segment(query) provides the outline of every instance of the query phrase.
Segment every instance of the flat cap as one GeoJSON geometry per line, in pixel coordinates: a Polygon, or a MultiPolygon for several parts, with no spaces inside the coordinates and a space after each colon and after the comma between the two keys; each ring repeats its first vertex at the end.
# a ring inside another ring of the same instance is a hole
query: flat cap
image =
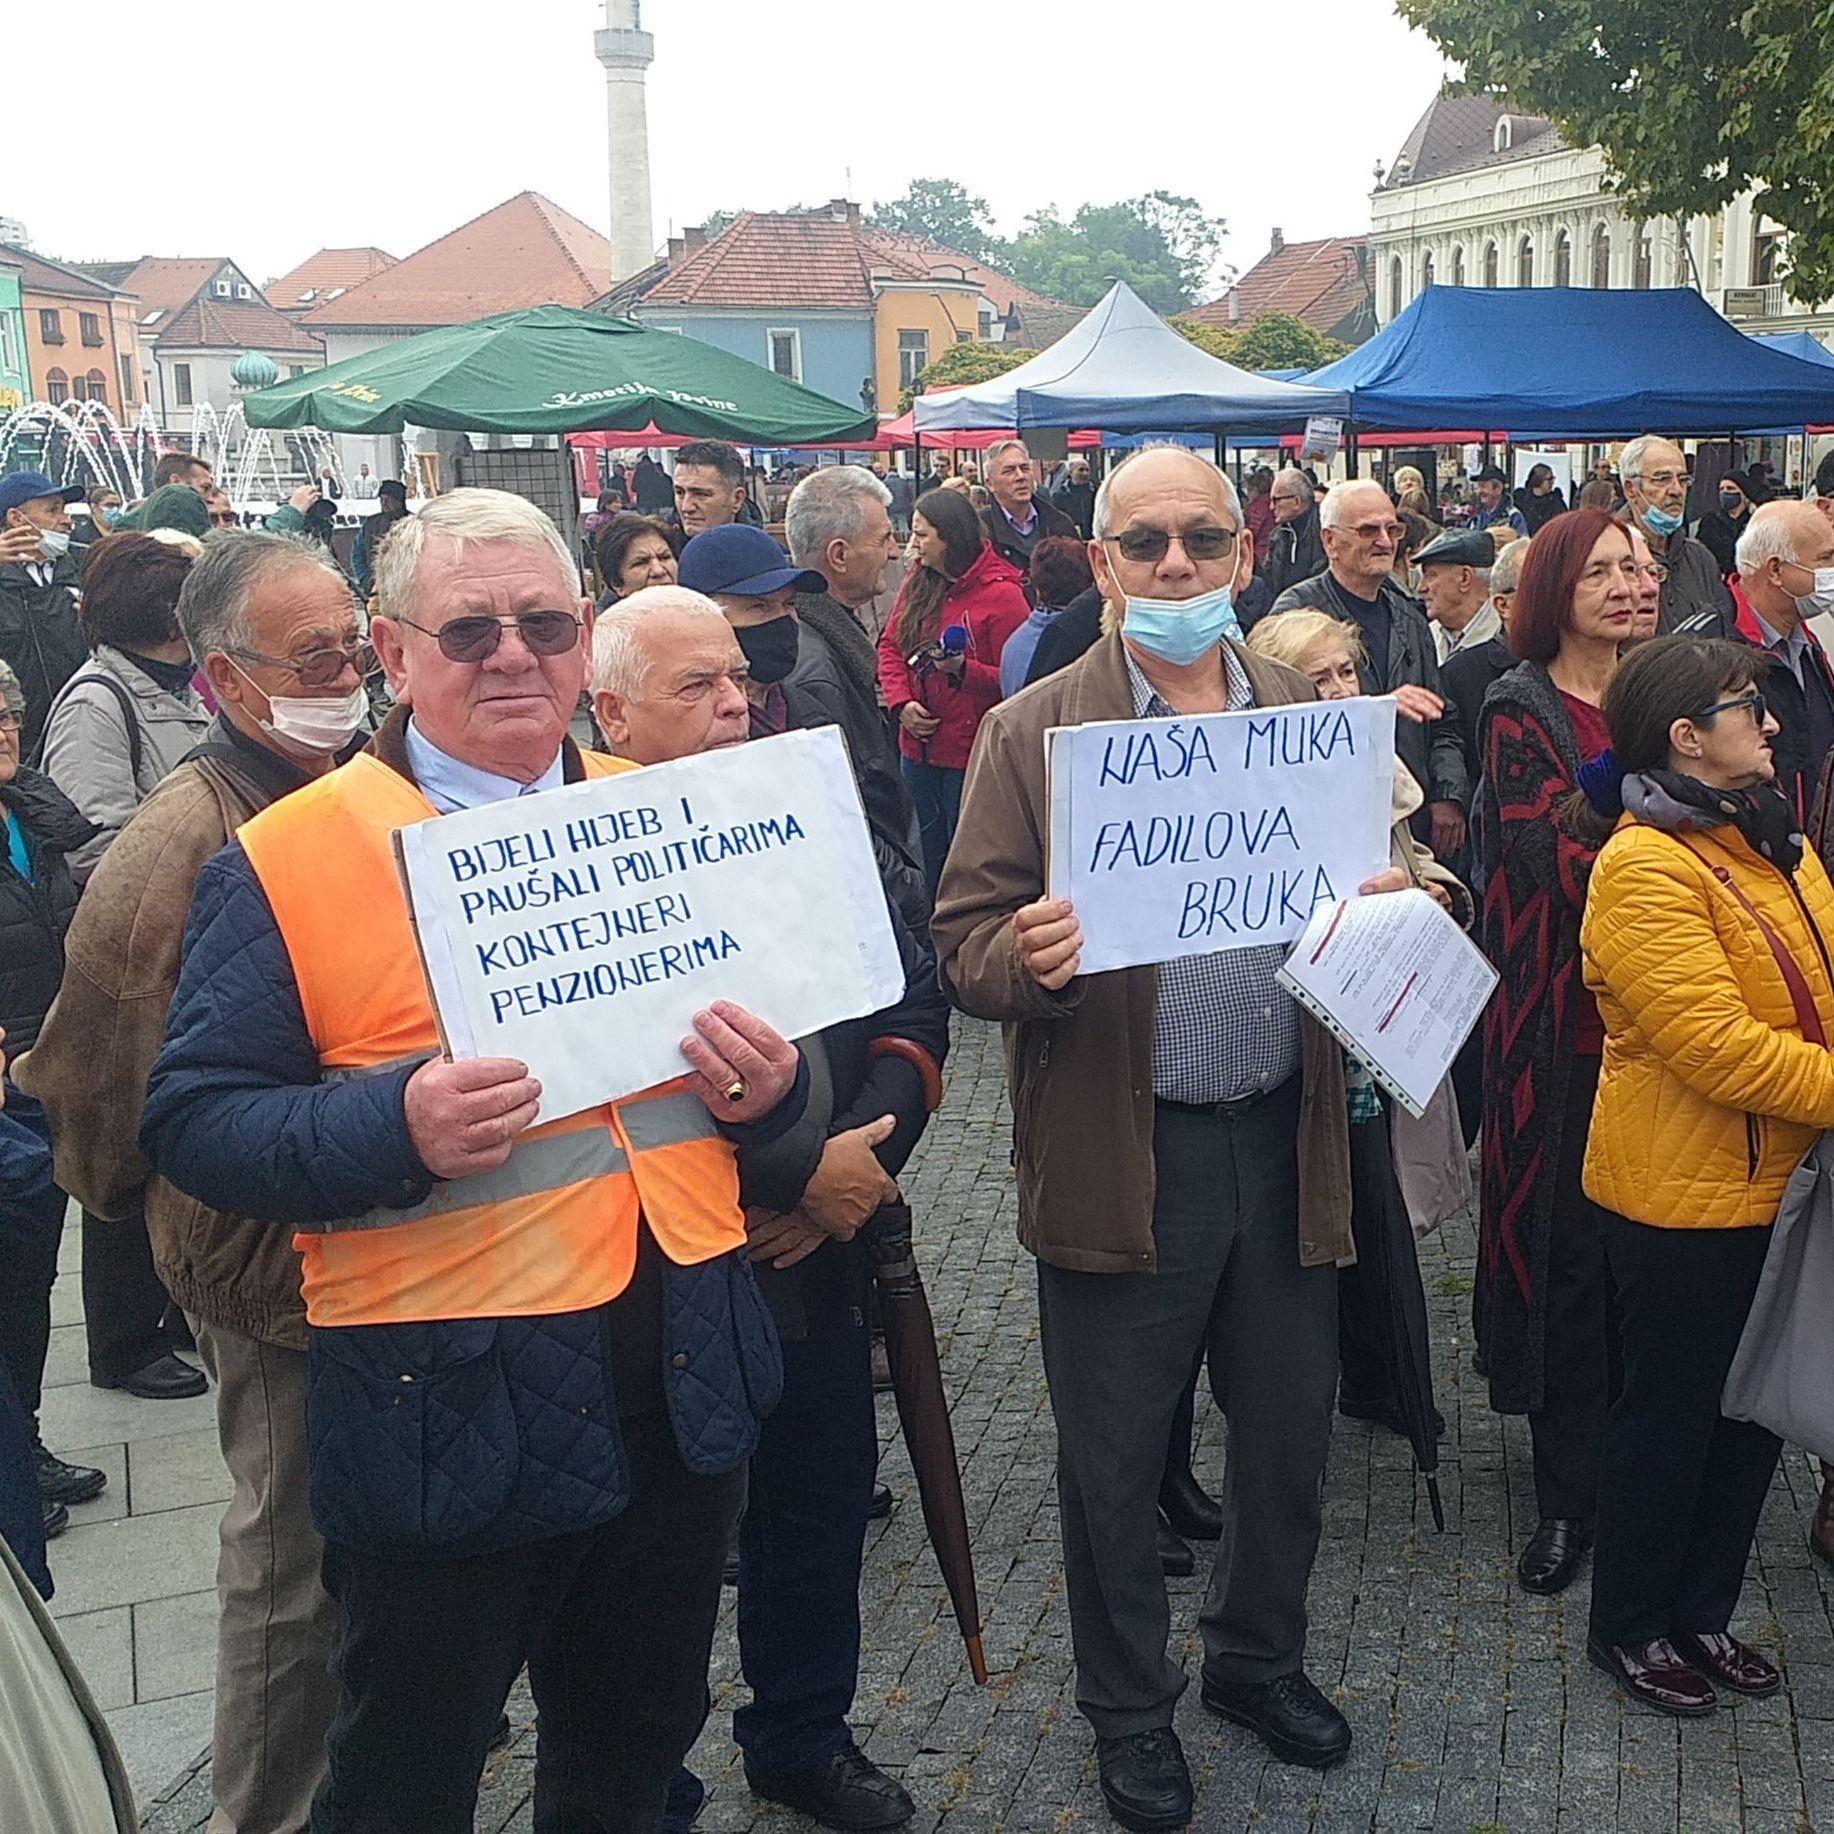
{"type": "Polygon", "coordinates": [[[1464,529],[1450,529],[1443,532],[1416,553],[1413,558],[1416,565],[1423,567],[1434,564],[1468,565],[1474,568],[1488,568],[1494,563],[1495,547],[1488,533],[1464,529]]]}

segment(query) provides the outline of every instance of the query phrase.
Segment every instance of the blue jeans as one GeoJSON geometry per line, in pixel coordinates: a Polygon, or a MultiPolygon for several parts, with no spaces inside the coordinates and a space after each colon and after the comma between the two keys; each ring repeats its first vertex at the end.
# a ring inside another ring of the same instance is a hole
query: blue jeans
{"type": "Polygon", "coordinates": [[[4,1108],[0,1113],[0,1360],[26,1413],[36,1422],[50,1332],[50,1303],[67,1200],[54,1183],[49,1125],[40,1104],[7,1081],[4,1108]]]}
{"type": "Polygon", "coordinates": [[[901,757],[901,771],[917,811],[927,884],[932,903],[936,898],[940,877],[957,825],[965,771],[901,757]]]}

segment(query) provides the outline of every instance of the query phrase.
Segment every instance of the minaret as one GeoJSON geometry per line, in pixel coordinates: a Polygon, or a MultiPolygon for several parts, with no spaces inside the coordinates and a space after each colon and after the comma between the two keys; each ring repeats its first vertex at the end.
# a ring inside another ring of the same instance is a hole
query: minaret
{"type": "Polygon", "coordinates": [[[654,58],[653,36],[641,29],[641,0],[605,0],[605,28],[595,33],[595,50],[607,76],[610,174],[610,238],[613,254],[613,280],[621,280],[649,265],[654,257],[645,85],[645,71],[654,58]]]}

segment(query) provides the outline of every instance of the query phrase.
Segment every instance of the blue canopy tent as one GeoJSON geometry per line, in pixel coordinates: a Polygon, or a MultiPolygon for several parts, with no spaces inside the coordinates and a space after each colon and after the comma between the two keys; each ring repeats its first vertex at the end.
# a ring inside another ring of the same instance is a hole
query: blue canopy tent
{"type": "Polygon", "coordinates": [[[1487,289],[1431,286],[1367,343],[1307,378],[1312,386],[1347,392],[1356,429],[1505,428],[1512,438],[1611,439],[1642,433],[1707,435],[1834,422],[1834,369],[1771,349],[1740,332],[1691,290],[1487,289]]]}
{"type": "Polygon", "coordinates": [[[1769,348],[1808,362],[1834,367],[1834,351],[1807,331],[1799,330],[1790,332],[1749,334],[1753,340],[1769,348]]]}
{"type": "Polygon", "coordinates": [[[1341,390],[1279,381],[1246,372],[1207,354],[1164,323],[1125,283],[1120,282],[1062,339],[1015,369],[981,384],[917,399],[913,423],[919,435],[942,431],[1056,427],[1145,434],[1160,429],[1241,436],[1299,430],[1311,416],[1342,416],[1348,399],[1341,390]]]}

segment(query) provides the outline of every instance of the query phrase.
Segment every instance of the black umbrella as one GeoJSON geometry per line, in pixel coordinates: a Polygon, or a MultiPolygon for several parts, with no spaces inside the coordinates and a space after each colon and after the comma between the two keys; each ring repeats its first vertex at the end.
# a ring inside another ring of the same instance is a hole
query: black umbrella
{"type": "Polygon", "coordinates": [[[1433,1395],[1426,1305],[1413,1232],[1397,1178],[1388,1119],[1384,1116],[1350,1125],[1353,1230],[1358,1264],[1343,1277],[1356,1286],[1343,1294],[1377,1343],[1401,1430],[1413,1449],[1417,1469],[1424,1476],[1436,1529],[1444,1531],[1445,1519],[1437,1479],[1440,1422],[1433,1395]]]}
{"type": "Polygon", "coordinates": [[[914,1253],[911,1211],[905,1201],[896,1200],[881,1207],[863,1228],[878,1286],[894,1397],[916,1477],[925,1525],[954,1608],[976,1685],[987,1684],[980,1616],[962,1487],[931,1312],[914,1253]]]}

